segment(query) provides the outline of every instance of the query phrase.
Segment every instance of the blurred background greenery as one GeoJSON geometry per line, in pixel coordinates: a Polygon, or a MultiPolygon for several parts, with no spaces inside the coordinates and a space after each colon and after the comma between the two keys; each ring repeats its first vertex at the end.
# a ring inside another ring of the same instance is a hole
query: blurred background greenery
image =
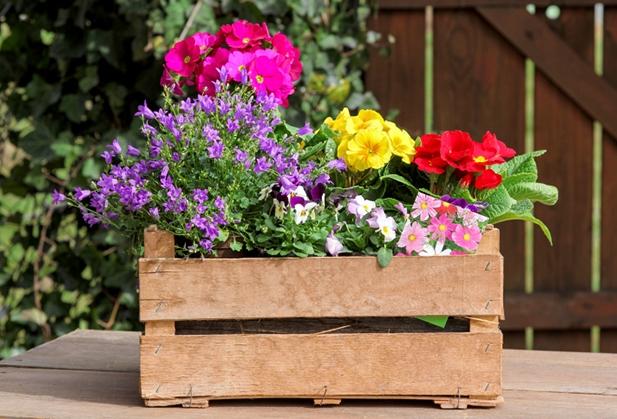
{"type": "Polygon", "coordinates": [[[377,106],[372,93],[365,91],[362,76],[368,61],[368,47],[384,46],[378,34],[367,29],[368,19],[375,10],[370,0],[221,0],[61,0],[52,2],[41,0],[0,1],[0,358],[8,357],[76,328],[138,330],[135,261],[122,237],[109,231],[88,229],[73,210],[51,207],[50,193],[54,189],[65,190],[88,183],[102,170],[97,154],[117,135],[129,143],[139,144],[138,121],[133,115],[139,103],[158,100],[162,54],[181,36],[200,31],[216,31],[219,25],[239,17],[254,21],[267,21],[271,30],[288,33],[301,50],[305,70],[286,116],[299,126],[307,121],[317,124],[346,105],[352,108],[377,106]]]}

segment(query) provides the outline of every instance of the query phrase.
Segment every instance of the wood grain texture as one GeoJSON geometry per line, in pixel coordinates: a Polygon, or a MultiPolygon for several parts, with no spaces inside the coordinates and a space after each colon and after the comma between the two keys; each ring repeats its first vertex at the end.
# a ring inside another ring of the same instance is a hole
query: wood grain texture
{"type": "Polygon", "coordinates": [[[147,399],[163,399],[173,397],[223,397],[280,396],[317,398],[325,394],[332,398],[343,398],[347,396],[462,395],[497,396],[501,394],[501,370],[502,338],[500,332],[486,333],[319,335],[215,335],[207,336],[141,337],[141,382],[142,396],[147,399]]]}
{"type": "Polygon", "coordinates": [[[396,39],[390,50],[390,54],[385,56],[375,47],[370,52],[370,64],[365,76],[367,89],[373,92],[378,100],[383,114],[393,110],[400,111],[395,122],[400,126],[408,130],[411,135],[416,136],[421,134],[424,128],[424,80],[425,16],[423,10],[390,13],[385,11],[379,13],[370,23],[371,29],[382,34],[384,44],[390,35],[396,39]]]}
{"type": "MultiPolygon", "coordinates": [[[[602,202],[602,234],[601,257],[601,290],[617,291],[617,258],[613,255],[617,245],[617,235],[613,233],[617,230],[617,217],[615,217],[615,208],[617,208],[617,177],[615,173],[617,166],[617,141],[605,132],[603,139],[602,202]]],[[[604,77],[612,86],[617,87],[617,7],[606,7],[604,11],[604,77]]],[[[617,352],[617,327],[612,329],[605,329],[601,330],[600,347],[601,352],[617,352]]]]}
{"type": "Polygon", "coordinates": [[[380,268],[375,257],[307,258],[264,258],[187,260],[175,259],[140,259],[140,317],[142,321],[159,320],[188,320],[311,317],[360,317],[364,316],[407,317],[422,315],[501,315],[503,310],[502,256],[485,254],[454,257],[447,256],[395,258],[387,268],[380,268]]]}
{"type": "Polygon", "coordinates": [[[149,226],[144,232],[144,257],[149,258],[153,258],[157,257],[164,258],[171,258],[175,257],[175,243],[174,236],[170,233],[166,231],[160,230],[155,226],[149,226]]]}
{"type": "MultiPolygon", "coordinates": [[[[524,151],[525,124],[524,109],[525,97],[524,93],[525,83],[524,57],[484,22],[474,10],[435,10],[435,126],[437,130],[458,129],[469,131],[478,141],[487,130],[491,130],[519,152],[524,151]]],[[[523,223],[500,223],[502,242],[501,251],[504,256],[504,285],[506,291],[523,291],[525,270],[524,253],[524,228],[523,223]]],[[[506,347],[524,347],[524,335],[515,332],[504,335],[506,347]]]]}
{"type": "MultiPolygon", "coordinates": [[[[538,160],[538,168],[542,181],[557,186],[560,191],[559,203],[554,207],[538,206],[535,214],[553,230],[554,247],[550,245],[539,231],[535,232],[534,282],[534,292],[563,292],[590,291],[591,251],[592,160],[593,122],[581,108],[548,79],[542,71],[536,72],[535,124],[535,148],[550,151],[538,160]]],[[[551,32],[577,52],[579,59],[593,64],[594,20],[593,9],[562,9],[559,20],[552,21],[544,19],[546,25],[550,25],[551,32]]],[[[590,351],[590,331],[572,331],[565,332],[540,331],[534,334],[534,349],[590,351]]],[[[572,71],[569,63],[562,68],[572,71]]]]}
{"type": "Polygon", "coordinates": [[[148,335],[169,336],[173,336],[175,333],[175,321],[150,321],[145,323],[145,334],[148,335]]]}

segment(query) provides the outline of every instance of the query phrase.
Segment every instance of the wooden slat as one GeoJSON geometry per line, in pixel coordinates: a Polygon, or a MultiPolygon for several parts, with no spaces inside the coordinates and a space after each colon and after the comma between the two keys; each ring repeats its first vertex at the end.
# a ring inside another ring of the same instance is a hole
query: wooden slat
{"type": "MultiPolygon", "coordinates": [[[[378,7],[383,10],[408,10],[421,9],[427,6],[432,6],[436,8],[459,8],[482,7],[525,7],[531,2],[528,0],[378,0],[378,7]]],[[[547,6],[551,5],[566,6],[582,6],[593,7],[597,0],[534,0],[532,4],[539,6],[547,6]]],[[[606,5],[617,5],[617,0],[607,0],[600,2],[606,5]]]]}
{"type": "MultiPolygon", "coordinates": [[[[617,257],[614,256],[614,252],[617,247],[617,235],[613,233],[617,230],[617,217],[615,217],[615,208],[617,208],[617,177],[615,173],[617,166],[617,141],[606,132],[603,139],[602,201],[602,225],[601,232],[602,236],[601,255],[601,290],[617,291],[617,257]]],[[[617,87],[617,7],[606,7],[604,13],[604,75],[605,79],[615,87],[617,87]]],[[[617,327],[612,330],[605,329],[601,331],[600,348],[601,352],[617,352],[617,327]]]]}
{"type": "Polygon", "coordinates": [[[371,22],[371,29],[382,34],[382,43],[387,43],[387,38],[391,35],[395,37],[396,41],[389,56],[383,56],[378,49],[374,48],[370,51],[370,64],[366,73],[367,90],[373,91],[385,116],[388,111],[396,109],[400,112],[396,119],[396,123],[409,131],[411,135],[417,136],[421,134],[424,128],[424,80],[425,18],[423,10],[391,13],[383,12],[374,17],[371,22]]]}
{"type": "Polygon", "coordinates": [[[142,321],[157,320],[187,320],[316,317],[360,317],[365,316],[402,317],[424,315],[502,315],[502,256],[498,255],[471,255],[456,257],[396,257],[386,269],[380,268],[375,257],[358,257],[291,259],[266,258],[186,260],[176,259],[140,259],[140,317],[142,321]]]}
{"type": "MultiPolygon", "coordinates": [[[[525,120],[524,115],[525,81],[524,57],[491,29],[474,10],[436,10],[435,15],[435,126],[436,130],[461,129],[471,132],[478,141],[487,130],[491,130],[519,152],[524,152],[525,120]]],[[[524,228],[523,223],[500,223],[502,241],[501,249],[504,256],[504,281],[506,291],[523,291],[525,270],[524,255],[524,228]]],[[[525,348],[524,333],[513,332],[504,336],[506,347],[525,348]]]]}
{"type": "Polygon", "coordinates": [[[143,398],[162,399],[173,397],[207,397],[295,396],[313,398],[326,393],[326,397],[337,398],[366,395],[382,396],[427,395],[473,395],[496,396],[501,393],[501,332],[490,333],[303,335],[219,335],[205,336],[143,337],[141,347],[141,388],[143,398]]]}
{"type": "MultiPolygon", "coordinates": [[[[534,282],[534,292],[563,292],[590,291],[589,275],[591,268],[591,242],[590,237],[592,194],[592,152],[593,122],[571,99],[542,72],[536,71],[535,123],[535,148],[549,150],[547,154],[539,159],[538,164],[541,181],[556,185],[560,191],[559,203],[554,207],[536,206],[536,213],[553,231],[554,246],[550,246],[539,230],[535,231],[534,282]]],[[[552,37],[558,37],[576,52],[577,60],[593,64],[594,22],[593,9],[562,9],[560,19],[553,21],[544,18],[545,24],[537,18],[530,16],[539,25],[543,25],[552,37]]],[[[590,351],[590,334],[588,330],[565,332],[542,331],[534,334],[534,349],[590,351]]],[[[572,71],[573,64],[567,61],[562,64],[561,70],[572,71]]],[[[541,37],[548,39],[547,33],[542,33],[541,37]]],[[[542,310],[538,307],[539,316],[542,310]]]]}
{"type": "MultiPolygon", "coordinates": [[[[593,118],[603,123],[607,132],[617,137],[617,90],[594,72],[593,63],[581,56],[581,51],[574,46],[582,40],[587,48],[589,41],[593,47],[593,8],[562,10],[560,20],[563,21],[568,16],[588,14],[592,17],[591,27],[585,19],[576,19],[571,21],[572,25],[583,25],[591,29],[583,38],[572,43],[564,42],[562,37],[551,31],[543,18],[531,15],[523,8],[488,8],[477,8],[485,19],[508,40],[534,61],[540,70],[593,118]]],[[[590,147],[591,137],[582,143],[590,147]]]]}
{"type": "Polygon", "coordinates": [[[505,293],[505,304],[506,320],[502,325],[502,330],[522,330],[527,326],[542,330],[553,330],[584,329],[596,325],[604,327],[617,329],[617,291],[604,291],[599,293],[583,292],[568,293],[548,292],[537,292],[532,294],[516,293],[505,293]]]}
{"type": "Polygon", "coordinates": [[[139,372],[139,332],[113,332],[89,330],[77,330],[14,357],[0,361],[0,366],[8,366],[32,368],[67,369],[108,371],[139,372]]]}

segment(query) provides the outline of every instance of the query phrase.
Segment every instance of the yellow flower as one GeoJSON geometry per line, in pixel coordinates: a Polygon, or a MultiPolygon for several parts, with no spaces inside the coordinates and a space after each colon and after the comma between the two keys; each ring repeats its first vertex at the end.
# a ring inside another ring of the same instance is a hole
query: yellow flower
{"type": "Polygon", "coordinates": [[[385,121],[384,120],[382,116],[377,112],[373,110],[370,110],[364,109],[359,111],[358,116],[361,120],[365,122],[372,121],[376,121],[383,125],[385,121]]]}
{"type": "Polygon", "coordinates": [[[346,161],[353,170],[362,171],[370,168],[375,169],[382,168],[390,159],[392,154],[389,140],[387,134],[381,130],[371,129],[361,129],[347,144],[346,161]]]}
{"type": "Polygon", "coordinates": [[[410,164],[416,154],[415,147],[415,143],[407,132],[407,131],[400,129],[393,124],[389,128],[388,133],[393,154],[400,156],[404,163],[410,164]]]}
{"type": "Polygon", "coordinates": [[[330,117],[328,117],[324,122],[328,127],[334,131],[338,132],[340,135],[336,142],[340,142],[342,137],[353,135],[358,130],[353,122],[348,108],[346,106],[337,116],[335,120],[330,117]]]}

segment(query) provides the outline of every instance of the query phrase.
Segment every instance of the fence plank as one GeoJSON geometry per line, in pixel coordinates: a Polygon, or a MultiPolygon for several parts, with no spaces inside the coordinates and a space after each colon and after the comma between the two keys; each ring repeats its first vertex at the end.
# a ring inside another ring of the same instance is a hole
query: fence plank
{"type": "MultiPolygon", "coordinates": [[[[592,117],[602,122],[607,132],[617,136],[617,91],[603,79],[595,74],[593,66],[593,54],[591,62],[582,58],[580,50],[571,47],[580,42],[572,38],[573,44],[564,43],[560,37],[547,28],[541,17],[530,16],[523,8],[479,8],[480,13],[501,33],[518,48],[530,57],[545,74],[571,98],[592,117]]],[[[569,9],[573,11],[583,11],[592,17],[591,26],[590,45],[593,46],[593,7],[583,9],[569,9]]],[[[561,20],[570,13],[566,10],[561,15],[561,20]]],[[[590,37],[586,35],[581,38],[583,42],[590,37]]],[[[591,137],[587,140],[591,142],[591,137]]]]}
{"type": "Polygon", "coordinates": [[[387,112],[396,109],[400,112],[396,120],[398,124],[406,129],[414,136],[422,133],[424,122],[424,62],[425,40],[425,17],[423,9],[414,11],[383,12],[371,21],[371,28],[381,34],[384,40],[390,35],[395,37],[396,41],[391,50],[391,54],[385,58],[377,49],[371,49],[370,65],[366,75],[366,85],[377,97],[383,110],[387,112]]]}
{"type": "MultiPolygon", "coordinates": [[[[539,162],[539,170],[544,181],[559,186],[561,199],[556,207],[538,207],[537,215],[553,229],[555,246],[551,247],[538,231],[535,237],[534,291],[572,292],[577,290],[586,291],[590,290],[591,245],[592,151],[593,122],[581,109],[540,71],[536,73],[535,135],[535,145],[537,149],[546,149],[550,151],[539,162]]],[[[593,8],[581,9],[563,9],[559,20],[552,21],[546,20],[554,31],[586,61],[593,63],[594,27],[593,8]]],[[[534,349],[590,351],[590,335],[588,331],[542,331],[534,334],[534,349]]],[[[541,315],[546,308],[538,306],[536,315],[541,315]]]]}
{"type": "MultiPolygon", "coordinates": [[[[614,172],[617,167],[617,143],[606,132],[603,139],[603,166],[602,183],[603,187],[602,194],[602,255],[601,286],[602,290],[617,290],[617,259],[613,253],[617,248],[617,235],[613,233],[617,230],[617,220],[615,216],[615,208],[617,208],[617,177],[614,172]]],[[[613,86],[617,87],[617,7],[605,8],[604,61],[604,76],[613,86]]],[[[604,352],[617,352],[617,328],[610,330],[602,329],[600,343],[600,350],[604,352]]]]}
{"type": "Polygon", "coordinates": [[[598,293],[586,292],[565,293],[553,292],[536,292],[532,294],[516,293],[506,293],[505,298],[506,321],[502,325],[502,329],[507,331],[524,329],[526,327],[532,327],[536,330],[562,330],[588,328],[595,325],[612,328],[617,328],[617,291],[603,291],[598,293]],[[538,315],[538,307],[541,307],[542,315],[538,315]]]}
{"type": "MultiPolygon", "coordinates": [[[[485,24],[474,10],[437,10],[435,14],[435,126],[436,130],[462,129],[470,132],[477,139],[487,130],[492,130],[518,151],[524,150],[524,83],[525,79],[524,58],[498,34],[485,24]]],[[[524,291],[524,227],[521,222],[500,224],[502,252],[505,262],[505,286],[507,291],[524,291]]],[[[520,332],[511,332],[504,335],[505,348],[524,348],[524,334],[520,332]]]]}
{"type": "MultiPolygon", "coordinates": [[[[378,0],[379,8],[387,10],[403,10],[420,9],[430,5],[437,8],[494,7],[507,7],[518,6],[525,7],[531,0],[378,0]]],[[[535,0],[532,3],[539,7],[552,5],[565,6],[593,6],[599,0],[535,0]]],[[[613,5],[617,4],[617,0],[606,0],[601,2],[606,5],[613,5]]]]}

